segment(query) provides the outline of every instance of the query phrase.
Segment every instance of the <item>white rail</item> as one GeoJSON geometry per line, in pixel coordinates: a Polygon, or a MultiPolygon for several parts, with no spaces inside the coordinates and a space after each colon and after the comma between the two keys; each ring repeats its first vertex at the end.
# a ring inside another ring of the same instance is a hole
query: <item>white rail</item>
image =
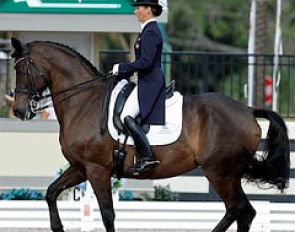
{"type": "MultiPolygon", "coordinates": [[[[115,202],[116,220],[116,228],[121,229],[179,229],[206,230],[211,231],[218,222],[223,216],[225,211],[223,203],[219,202],[115,202]]],[[[44,201],[0,201],[0,228],[49,228],[49,215],[47,206],[44,201]]],[[[274,203],[256,201],[252,202],[257,213],[250,231],[264,232],[281,231],[294,231],[295,225],[295,204],[285,203],[274,203]]],[[[103,228],[100,214],[95,202],[82,202],[60,201],[58,204],[62,220],[66,229],[72,229],[77,228],[83,231],[88,231],[99,228],[103,228]]],[[[236,231],[236,224],[231,227],[230,231],[236,231]]]]}

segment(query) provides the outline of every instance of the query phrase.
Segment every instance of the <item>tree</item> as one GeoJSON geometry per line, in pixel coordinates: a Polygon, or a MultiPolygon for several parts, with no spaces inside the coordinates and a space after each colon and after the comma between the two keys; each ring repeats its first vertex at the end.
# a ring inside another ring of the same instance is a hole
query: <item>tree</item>
{"type": "MultiPolygon", "coordinates": [[[[170,42],[175,50],[213,51],[234,52],[247,52],[249,23],[249,5],[248,1],[242,0],[176,0],[169,0],[169,18],[167,28],[167,32],[170,42]]],[[[259,37],[264,41],[264,47],[263,51],[267,53],[273,53],[274,30],[276,14],[276,0],[259,0],[258,8],[262,10],[259,16],[262,20],[263,29],[259,31],[264,38],[259,37]]],[[[294,41],[295,39],[295,0],[283,0],[282,27],[284,50],[294,54],[295,51],[294,41]]]]}
{"type": "Polygon", "coordinates": [[[248,23],[244,24],[248,19],[248,4],[243,0],[195,1],[179,0],[169,0],[169,20],[167,28],[168,37],[175,50],[189,50],[212,51],[242,52],[246,52],[247,40],[248,23]]]}

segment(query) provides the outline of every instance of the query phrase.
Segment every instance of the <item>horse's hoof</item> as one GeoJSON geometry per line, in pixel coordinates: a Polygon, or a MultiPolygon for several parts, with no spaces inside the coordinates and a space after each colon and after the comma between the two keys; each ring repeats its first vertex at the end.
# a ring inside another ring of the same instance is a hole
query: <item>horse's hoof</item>
{"type": "Polygon", "coordinates": [[[64,231],[63,226],[62,226],[58,228],[52,228],[52,231],[55,232],[65,232],[65,229],[64,231]]]}

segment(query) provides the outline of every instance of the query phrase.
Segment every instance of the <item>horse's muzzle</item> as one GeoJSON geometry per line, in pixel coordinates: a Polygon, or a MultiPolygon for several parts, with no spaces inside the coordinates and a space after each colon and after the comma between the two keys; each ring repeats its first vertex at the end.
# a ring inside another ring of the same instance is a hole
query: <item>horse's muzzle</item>
{"type": "Polygon", "coordinates": [[[25,105],[17,106],[14,107],[14,115],[22,120],[30,120],[36,116],[36,114],[32,112],[31,111],[26,103],[25,105]]]}

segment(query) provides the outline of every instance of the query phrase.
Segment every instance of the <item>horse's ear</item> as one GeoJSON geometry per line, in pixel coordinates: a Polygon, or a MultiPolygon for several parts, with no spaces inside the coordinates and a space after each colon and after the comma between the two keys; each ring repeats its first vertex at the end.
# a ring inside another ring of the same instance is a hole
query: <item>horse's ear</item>
{"type": "Polygon", "coordinates": [[[12,46],[15,50],[13,54],[12,53],[11,57],[14,58],[21,55],[23,53],[24,47],[24,46],[21,41],[13,37],[11,37],[11,44],[12,46]]]}

